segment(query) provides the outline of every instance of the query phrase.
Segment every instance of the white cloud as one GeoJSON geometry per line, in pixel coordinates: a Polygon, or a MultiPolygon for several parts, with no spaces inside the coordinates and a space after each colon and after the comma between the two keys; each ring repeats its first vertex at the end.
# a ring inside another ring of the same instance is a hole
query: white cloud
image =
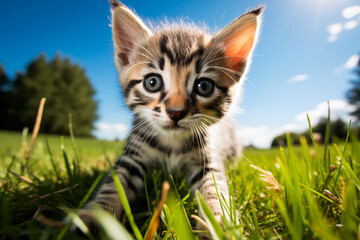
{"type": "MultiPolygon", "coordinates": [[[[354,106],[351,105],[347,102],[343,100],[332,100],[330,101],[330,105],[331,119],[334,120],[340,118],[347,122],[350,120],[349,113],[354,110],[354,106]]],[[[322,117],[327,117],[328,113],[328,104],[327,102],[323,102],[314,107],[316,108],[299,114],[295,117],[295,121],[298,123],[307,122],[307,119],[306,114],[308,114],[312,124],[317,124],[322,117]]]]}
{"type": "Polygon", "coordinates": [[[269,133],[269,128],[266,126],[260,126],[256,127],[243,127],[239,129],[238,134],[241,140],[241,142],[243,146],[247,146],[252,144],[256,146],[257,147],[264,148],[268,147],[268,144],[270,140],[271,142],[271,137],[269,133]]]}
{"type": "Polygon", "coordinates": [[[309,78],[310,77],[306,74],[298,74],[300,75],[296,75],[294,76],[289,78],[289,82],[300,82],[305,80],[309,78]]]}
{"type": "Polygon", "coordinates": [[[329,42],[333,42],[337,40],[338,38],[338,36],[336,35],[330,35],[328,38],[328,40],[329,42]]]}
{"type": "Polygon", "coordinates": [[[332,24],[328,25],[327,30],[331,35],[337,35],[341,32],[343,28],[341,23],[334,23],[336,24],[332,24]]]}
{"type": "Polygon", "coordinates": [[[241,140],[243,146],[246,146],[253,145],[260,148],[266,148],[270,147],[272,140],[277,136],[283,133],[288,132],[298,132],[306,128],[299,128],[300,124],[288,124],[274,129],[272,129],[267,126],[251,127],[244,127],[239,129],[238,134],[241,140]]]}
{"type": "Polygon", "coordinates": [[[351,69],[356,67],[358,63],[359,59],[360,61],[360,56],[357,54],[355,54],[350,57],[349,58],[345,63],[335,68],[333,71],[336,74],[338,74],[344,71],[345,70],[351,69]]]}
{"type": "Polygon", "coordinates": [[[119,123],[112,123],[100,122],[96,124],[96,129],[94,132],[95,136],[100,139],[105,139],[110,140],[121,139],[125,138],[128,129],[127,125],[119,123]]]}
{"type": "Polygon", "coordinates": [[[358,26],[358,21],[356,20],[352,20],[350,21],[349,21],[344,24],[344,28],[347,30],[350,30],[358,26]]]}
{"type": "Polygon", "coordinates": [[[347,60],[345,64],[345,68],[350,69],[351,69],[356,67],[360,59],[360,56],[358,54],[354,54],[356,55],[353,55],[347,60]]]}
{"type": "MultiPolygon", "coordinates": [[[[314,109],[309,110],[296,115],[293,123],[278,127],[272,129],[265,125],[252,127],[244,127],[239,129],[238,134],[241,138],[243,146],[247,146],[251,144],[257,147],[262,148],[266,148],[270,147],[272,139],[277,136],[284,133],[289,132],[296,132],[300,133],[308,129],[308,123],[306,114],[308,114],[310,118],[312,126],[316,125],[322,117],[328,117],[328,102],[323,102],[317,105],[316,105],[314,109]]],[[[350,120],[349,113],[354,110],[354,107],[343,100],[330,100],[331,119],[334,120],[340,118],[347,122],[350,120]]]]}
{"type": "MultiPolygon", "coordinates": [[[[330,35],[328,37],[328,41],[330,42],[334,42],[338,39],[338,35],[345,29],[346,30],[350,30],[355,28],[359,25],[359,21],[357,20],[351,20],[344,23],[339,22],[337,23],[331,24],[327,26],[327,30],[330,35]]],[[[350,19],[360,14],[360,5],[356,5],[344,9],[342,12],[342,16],[346,19],[350,19]]]]}
{"type": "Polygon", "coordinates": [[[354,6],[353,6],[346,8],[342,11],[342,16],[345,18],[349,19],[355,17],[355,16],[360,14],[360,5],[356,5],[354,6]]]}

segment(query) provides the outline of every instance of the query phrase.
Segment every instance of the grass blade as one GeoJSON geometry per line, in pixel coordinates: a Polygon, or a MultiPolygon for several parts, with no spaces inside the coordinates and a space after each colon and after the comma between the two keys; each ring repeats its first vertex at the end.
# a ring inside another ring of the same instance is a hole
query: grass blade
{"type": "Polygon", "coordinates": [[[169,206],[171,213],[172,211],[174,217],[173,222],[173,227],[175,231],[175,232],[176,239],[183,240],[181,239],[191,240],[195,240],[195,237],[192,231],[191,225],[188,224],[188,217],[186,213],[179,202],[180,201],[177,196],[173,193],[169,195],[168,206],[169,206]]]}
{"type": "Polygon", "coordinates": [[[71,170],[70,165],[67,154],[66,153],[64,145],[64,138],[65,137],[61,136],[61,148],[63,155],[65,165],[67,174],[69,178],[69,181],[72,182],[73,182],[73,175],[71,170]]]}
{"type": "Polygon", "coordinates": [[[78,215],[73,212],[71,212],[67,215],[70,217],[72,223],[76,225],[90,240],[94,240],[94,238],[91,234],[88,228],[78,215]]]}
{"type": "Polygon", "coordinates": [[[134,217],[131,210],[130,205],[127,199],[125,192],[121,183],[118,177],[115,172],[114,168],[111,165],[111,171],[114,181],[116,187],[118,191],[125,213],[128,218],[130,224],[132,228],[134,233],[137,240],[143,240],[143,238],[135,222],[134,217]]]}
{"type": "Polygon", "coordinates": [[[85,196],[84,197],[79,204],[78,209],[82,208],[87,201],[88,199],[96,188],[102,178],[103,178],[104,174],[105,173],[100,173],[95,180],[91,186],[89,190],[85,196]]]}
{"type": "Polygon", "coordinates": [[[95,218],[97,219],[108,238],[115,240],[120,240],[118,239],[125,240],[129,240],[133,239],[129,233],[127,231],[124,226],[123,226],[111,215],[107,212],[101,209],[94,209],[92,212],[95,218]]]}
{"type": "Polygon", "coordinates": [[[328,146],[330,142],[331,125],[330,114],[330,104],[328,101],[328,115],[326,129],[324,141],[324,159],[323,157],[324,165],[324,171],[328,171],[326,170],[330,169],[330,157],[329,159],[327,152],[328,154],[328,146]]]}
{"type": "Polygon", "coordinates": [[[58,180],[61,180],[60,175],[57,168],[55,163],[54,160],[47,137],[45,137],[45,141],[47,150],[50,158],[50,161],[55,173],[58,180]]]}
{"type": "Polygon", "coordinates": [[[174,187],[175,193],[177,198],[179,202],[185,218],[186,222],[188,226],[188,228],[192,229],[191,228],[191,224],[189,219],[186,213],[186,208],[185,210],[184,204],[177,189],[175,182],[172,175],[170,175],[170,178],[174,187]]]}
{"type": "Polygon", "coordinates": [[[342,160],[342,164],[344,167],[351,180],[353,181],[356,187],[360,190],[360,180],[358,176],[356,175],[351,167],[344,158],[340,150],[336,144],[334,144],[336,150],[339,155],[340,156],[342,160]]]}
{"type": "Polygon", "coordinates": [[[224,240],[226,239],[225,236],[224,232],[222,228],[215,218],[213,214],[208,205],[207,205],[200,192],[197,189],[196,193],[196,197],[199,207],[200,211],[204,217],[209,227],[210,232],[213,238],[215,239],[224,240]]]}

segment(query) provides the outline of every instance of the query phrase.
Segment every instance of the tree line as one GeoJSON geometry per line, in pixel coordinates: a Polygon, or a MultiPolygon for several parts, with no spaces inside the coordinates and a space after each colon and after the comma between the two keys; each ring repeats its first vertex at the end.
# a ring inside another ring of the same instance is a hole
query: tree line
{"type": "Polygon", "coordinates": [[[58,53],[52,60],[47,60],[46,55],[42,54],[29,63],[24,72],[17,72],[14,79],[10,79],[7,75],[2,65],[0,63],[0,110],[1,114],[0,123],[0,129],[7,130],[21,131],[25,127],[32,128],[35,122],[38,106],[42,97],[46,97],[45,113],[42,120],[41,129],[42,132],[53,134],[67,134],[69,131],[69,114],[72,114],[72,123],[74,131],[77,136],[91,136],[91,132],[94,128],[94,122],[98,117],[96,112],[98,104],[94,98],[96,93],[90,82],[83,68],[76,64],[71,63],[69,58],[62,59],[58,53]]]}

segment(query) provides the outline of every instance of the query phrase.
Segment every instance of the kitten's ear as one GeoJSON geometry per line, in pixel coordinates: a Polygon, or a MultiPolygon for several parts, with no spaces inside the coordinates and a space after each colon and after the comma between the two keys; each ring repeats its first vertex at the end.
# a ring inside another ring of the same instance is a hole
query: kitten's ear
{"type": "Polygon", "coordinates": [[[214,44],[223,44],[225,48],[225,54],[230,68],[235,71],[244,72],[247,63],[250,58],[255,45],[261,21],[261,15],[263,11],[264,7],[262,6],[251,11],[246,13],[234,21],[229,25],[214,36],[214,44]]]}
{"type": "Polygon", "coordinates": [[[119,71],[123,66],[126,66],[129,62],[129,55],[138,47],[140,42],[152,34],[151,30],[146,26],[140,18],[124,5],[118,1],[114,0],[110,0],[113,8],[112,13],[112,27],[113,37],[115,52],[115,62],[119,71]]]}

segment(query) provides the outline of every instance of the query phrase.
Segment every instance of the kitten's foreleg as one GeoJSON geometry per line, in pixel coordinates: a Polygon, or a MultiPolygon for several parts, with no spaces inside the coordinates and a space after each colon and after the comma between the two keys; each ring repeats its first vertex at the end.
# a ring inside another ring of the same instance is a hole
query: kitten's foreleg
{"type": "MultiPolygon", "coordinates": [[[[218,198],[215,186],[214,177],[219,194],[221,198],[222,194],[228,202],[229,193],[225,169],[221,168],[214,168],[206,167],[189,177],[192,192],[198,189],[203,196],[205,201],[211,210],[217,221],[221,224],[221,217],[223,216],[223,212],[221,208],[219,198],[218,198]]],[[[201,224],[197,224],[197,228],[201,230],[207,230],[201,224]]],[[[204,235],[202,238],[206,238],[204,235]]],[[[224,210],[224,211],[226,215],[226,211],[224,210]]],[[[228,216],[225,217],[229,218],[228,216]]]]}
{"type": "MultiPolygon", "coordinates": [[[[103,184],[100,188],[98,192],[93,200],[86,204],[85,208],[80,210],[79,213],[80,217],[88,227],[91,232],[95,234],[97,233],[97,224],[94,218],[91,213],[91,209],[95,207],[100,207],[105,210],[109,212],[116,217],[119,217],[123,210],[123,204],[122,204],[116,187],[114,181],[112,174],[109,172],[103,184]]],[[[138,192],[143,188],[144,184],[144,176],[147,171],[147,167],[145,164],[137,162],[126,156],[124,158],[122,157],[116,162],[114,168],[115,172],[121,183],[126,194],[128,201],[131,202],[135,197],[138,192]]]]}

